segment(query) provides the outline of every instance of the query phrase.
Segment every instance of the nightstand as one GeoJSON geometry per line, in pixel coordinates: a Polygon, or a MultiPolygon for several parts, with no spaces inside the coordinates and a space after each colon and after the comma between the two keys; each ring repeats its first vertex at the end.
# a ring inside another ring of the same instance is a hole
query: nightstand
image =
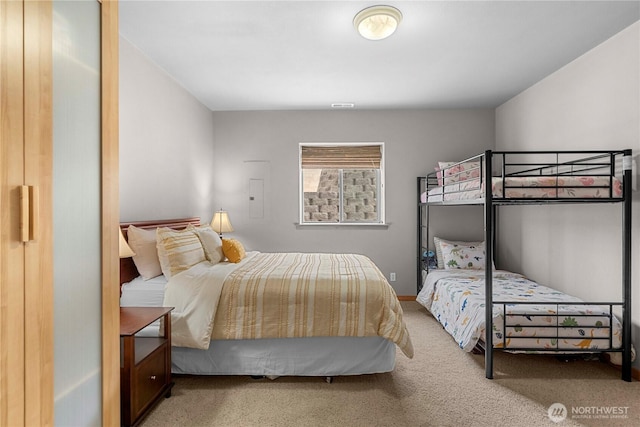
{"type": "Polygon", "coordinates": [[[163,396],[170,397],[173,384],[171,380],[171,328],[170,313],[174,307],[120,307],[121,367],[121,424],[125,426],[134,426],[141,421],[163,396]],[[162,317],[165,331],[162,336],[139,336],[135,334],[162,317]]]}

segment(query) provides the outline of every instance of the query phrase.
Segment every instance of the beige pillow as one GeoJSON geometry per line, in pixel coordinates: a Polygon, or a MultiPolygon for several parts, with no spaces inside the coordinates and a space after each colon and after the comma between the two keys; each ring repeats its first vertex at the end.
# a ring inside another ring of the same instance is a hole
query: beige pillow
{"type": "Polygon", "coordinates": [[[221,262],[224,258],[222,247],[222,242],[218,234],[209,226],[194,227],[193,225],[189,224],[187,230],[194,232],[201,242],[207,260],[214,264],[221,262]]]}
{"type": "Polygon", "coordinates": [[[164,227],[159,227],[156,233],[158,255],[162,271],[168,279],[180,272],[186,270],[192,266],[206,260],[203,248],[199,239],[193,231],[187,230],[179,231],[164,227]]]}
{"type": "Polygon", "coordinates": [[[156,231],[138,228],[130,224],[127,231],[128,243],[135,254],[132,258],[135,265],[142,278],[146,280],[159,276],[162,272],[156,248],[156,231]]]}

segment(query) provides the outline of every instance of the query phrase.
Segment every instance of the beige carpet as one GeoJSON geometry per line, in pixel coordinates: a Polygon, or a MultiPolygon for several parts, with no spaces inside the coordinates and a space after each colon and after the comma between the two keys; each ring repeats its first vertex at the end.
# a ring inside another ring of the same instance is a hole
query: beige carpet
{"type": "Polygon", "coordinates": [[[402,302],[415,350],[415,357],[409,360],[398,350],[395,369],[392,373],[335,378],[331,385],[319,378],[283,377],[273,380],[254,380],[248,377],[176,377],[172,397],[163,400],[144,421],[143,427],[164,426],[454,426],[630,426],[640,425],[640,382],[627,383],[621,380],[619,370],[598,361],[561,361],[552,356],[516,355],[497,353],[494,361],[495,377],[492,381],[485,378],[483,356],[463,352],[425,309],[414,302],[402,302]],[[548,417],[548,407],[555,403],[561,403],[567,408],[568,418],[556,424],[548,417]],[[614,418],[603,413],[612,411],[627,418],[614,418]]]}

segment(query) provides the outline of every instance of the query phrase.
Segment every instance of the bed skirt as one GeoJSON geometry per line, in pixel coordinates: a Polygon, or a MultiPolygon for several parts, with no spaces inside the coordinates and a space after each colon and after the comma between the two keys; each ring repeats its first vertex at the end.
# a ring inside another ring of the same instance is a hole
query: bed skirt
{"type": "Polygon", "coordinates": [[[307,338],[288,338],[245,340],[213,340],[208,350],[179,347],[172,347],[172,373],[179,374],[208,375],[294,376],[328,376],[351,375],[391,372],[395,365],[396,345],[389,340],[379,337],[309,337],[307,338]]]}

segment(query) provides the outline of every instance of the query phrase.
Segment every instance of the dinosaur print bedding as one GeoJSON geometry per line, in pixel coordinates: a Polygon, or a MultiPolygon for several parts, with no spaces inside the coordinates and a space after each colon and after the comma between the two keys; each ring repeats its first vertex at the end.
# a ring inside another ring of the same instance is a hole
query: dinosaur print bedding
{"type": "MultiPolygon", "coordinates": [[[[550,352],[599,350],[620,348],[622,340],[621,325],[609,305],[593,305],[583,302],[577,298],[538,284],[519,274],[501,270],[496,270],[493,277],[493,302],[509,300],[509,304],[493,304],[493,347],[520,352],[550,352]]],[[[416,300],[431,312],[464,351],[471,351],[485,335],[485,270],[456,270],[432,270],[427,276],[423,287],[416,300]]]]}

